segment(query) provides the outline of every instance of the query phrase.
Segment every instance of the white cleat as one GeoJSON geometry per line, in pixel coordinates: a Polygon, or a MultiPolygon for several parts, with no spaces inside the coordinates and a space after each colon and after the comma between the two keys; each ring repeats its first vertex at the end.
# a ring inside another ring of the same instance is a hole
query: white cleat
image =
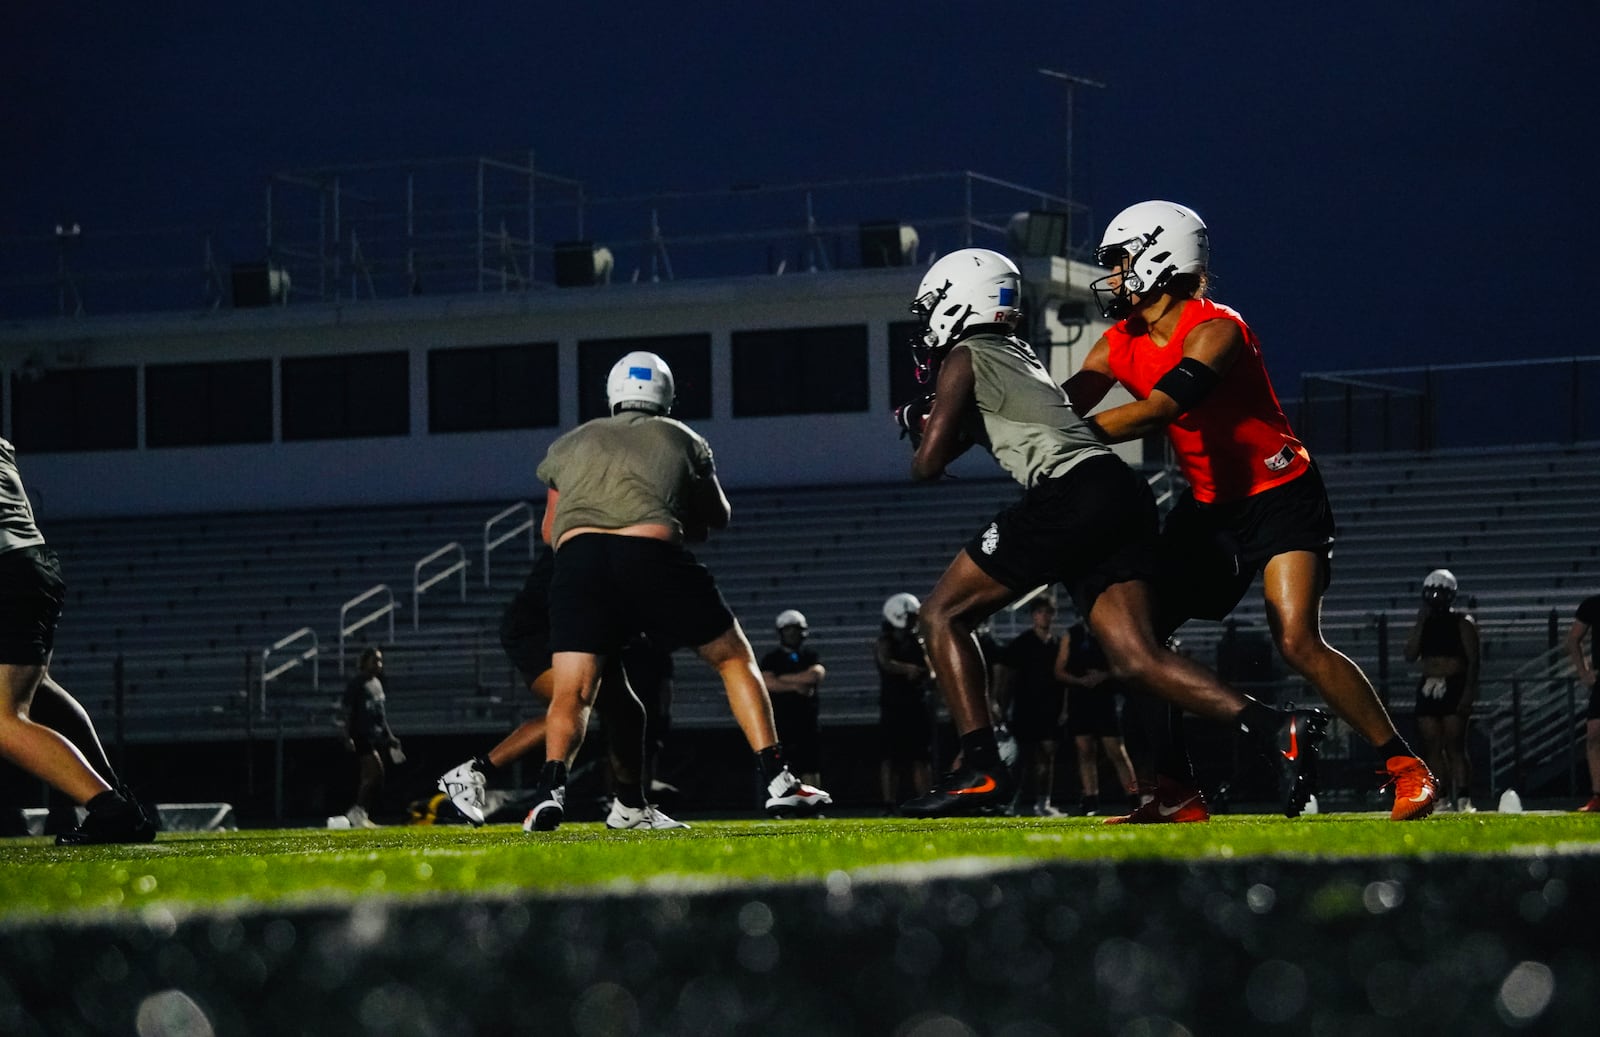
{"type": "Polygon", "coordinates": [[[800,781],[786,767],[769,782],[766,810],[769,815],[779,816],[811,814],[832,803],[832,797],[825,791],[800,781]]]}
{"type": "Polygon", "coordinates": [[[534,805],[523,822],[523,828],[525,832],[546,831],[553,831],[559,826],[564,818],[565,787],[546,790],[542,789],[537,790],[534,805]]]}
{"type": "Polygon", "coordinates": [[[472,759],[444,773],[437,783],[439,790],[445,793],[456,808],[473,826],[481,826],[485,821],[486,795],[486,778],[472,759]]]}
{"type": "Polygon", "coordinates": [[[617,830],[633,829],[664,830],[690,828],[688,824],[673,819],[653,805],[647,804],[638,808],[627,806],[619,800],[614,800],[605,822],[607,828],[617,830]]]}

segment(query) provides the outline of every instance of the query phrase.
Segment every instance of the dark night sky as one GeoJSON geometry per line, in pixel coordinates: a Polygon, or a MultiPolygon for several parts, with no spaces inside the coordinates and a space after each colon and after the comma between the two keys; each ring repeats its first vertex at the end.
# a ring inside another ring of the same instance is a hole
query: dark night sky
{"type": "Polygon", "coordinates": [[[1596,129],[1593,44],[1600,21],[1594,0],[1189,4],[967,3],[749,4],[335,3],[282,0],[273,4],[9,4],[0,15],[0,237],[40,234],[63,217],[91,227],[134,228],[240,223],[259,217],[267,174],[319,164],[536,150],[541,168],[583,180],[598,194],[969,169],[1060,193],[1064,190],[1064,89],[1034,70],[1043,65],[1106,82],[1105,91],[1079,91],[1076,116],[1077,196],[1093,205],[1098,221],[1142,197],[1166,197],[1193,205],[1211,224],[1218,298],[1241,309],[1262,334],[1280,384],[1299,370],[1595,353],[1594,339],[1541,334],[1532,314],[1598,278],[1595,210],[1578,187],[1596,129]]]}

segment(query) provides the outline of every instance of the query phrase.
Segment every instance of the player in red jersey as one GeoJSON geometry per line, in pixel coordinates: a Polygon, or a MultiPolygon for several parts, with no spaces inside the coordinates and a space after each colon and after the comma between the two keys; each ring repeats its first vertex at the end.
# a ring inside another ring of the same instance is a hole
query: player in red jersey
{"type": "Polygon", "coordinates": [[[1190,487],[1167,520],[1163,533],[1167,574],[1173,582],[1158,595],[1172,629],[1191,618],[1223,619],[1237,604],[1257,572],[1262,573],[1269,626],[1282,659],[1316,688],[1332,708],[1377,750],[1396,792],[1392,818],[1412,820],[1432,813],[1438,788],[1433,775],[1399,735],[1370,681],[1354,662],[1325,642],[1320,627],[1321,602],[1330,578],[1330,552],[1335,526],[1325,487],[1306,447],[1294,436],[1267,375],[1257,338],[1238,313],[1206,298],[1209,246],[1206,225],[1194,211],[1170,201],[1146,201],[1130,207],[1111,220],[1096,256],[1112,272],[1092,284],[1105,316],[1119,319],[1098,341],[1065,387],[1076,410],[1085,415],[1119,382],[1135,399],[1089,418],[1108,442],[1123,442],[1164,430],[1190,487]]]}

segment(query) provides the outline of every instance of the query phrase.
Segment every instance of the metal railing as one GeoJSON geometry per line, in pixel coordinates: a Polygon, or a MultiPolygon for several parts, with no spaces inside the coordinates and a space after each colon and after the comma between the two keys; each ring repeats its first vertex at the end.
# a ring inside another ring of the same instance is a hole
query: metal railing
{"type": "Polygon", "coordinates": [[[420,629],[421,595],[434,586],[454,575],[458,576],[460,602],[466,602],[466,574],[467,562],[464,549],[459,542],[452,541],[418,560],[413,566],[412,590],[413,630],[420,629]],[[421,575],[425,567],[446,556],[455,559],[452,563],[424,580],[421,575]]]}
{"type": "Polygon", "coordinates": [[[508,507],[485,521],[483,528],[483,585],[488,588],[491,584],[491,557],[494,550],[524,532],[528,533],[527,540],[528,560],[533,561],[537,548],[537,534],[533,508],[527,502],[519,502],[508,507]],[[513,527],[497,536],[493,535],[495,525],[521,514],[524,518],[513,527]]]}
{"type": "Polygon", "coordinates": [[[385,584],[378,584],[344,603],[339,610],[338,659],[340,676],[345,673],[346,652],[345,645],[349,636],[386,617],[388,621],[388,641],[392,643],[395,635],[394,617],[397,606],[391,589],[385,584]],[[350,612],[376,596],[385,599],[381,605],[351,622],[346,623],[350,612]]]}
{"type": "Polygon", "coordinates": [[[267,716],[267,690],[270,683],[310,661],[312,668],[311,689],[315,693],[320,691],[320,657],[317,634],[309,627],[303,627],[280,639],[261,652],[259,682],[259,712],[262,717],[267,716]],[[309,647],[303,647],[269,670],[269,660],[274,653],[309,639],[309,647]]]}

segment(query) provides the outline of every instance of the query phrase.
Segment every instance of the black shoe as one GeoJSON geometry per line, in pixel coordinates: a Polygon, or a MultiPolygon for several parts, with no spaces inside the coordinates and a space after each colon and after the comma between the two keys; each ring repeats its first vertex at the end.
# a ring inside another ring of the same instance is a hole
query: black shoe
{"type": "Polygon", "coordinates": [[[90,809],[82,822],[70,831],[56,835],[56,844],[61,846],[107,844],[150,843],[155,839],[157,827],[137,804],[109,793],[102,793],[112,799],[102,801],[98,796],[94,802],[101,804],[90,809]]]}
{"type": "Polygon", "coordinates": [[[903,803],[899,808],[902,815],[912,817],[938,817],[1004,813],[1010,803],[1013,793],[1009,776],[1002,767],[990,772],[964,766],[940,779],[926,794],[903,803]]]}
{"type": "Polygon", "coordinates": [[[563,786],[548,790],[540,788],[535,795],[533,805],[523,823],[523,829],[528,832],[541,831],[551,831],[557,828],[564,818],[564,804],[567,792],[563,786]]]}
{"type": "Polygon", "coordinates": [[[1317,764],[1320,753],[1320,747],[1330,721],[1328,714],[1318,709],[1291,710],[1276,734],[1275,745],[1278,756],[1281,792],[1285,817],[1300,817],[1310,797],[1318,792],[1317,764]]]}

